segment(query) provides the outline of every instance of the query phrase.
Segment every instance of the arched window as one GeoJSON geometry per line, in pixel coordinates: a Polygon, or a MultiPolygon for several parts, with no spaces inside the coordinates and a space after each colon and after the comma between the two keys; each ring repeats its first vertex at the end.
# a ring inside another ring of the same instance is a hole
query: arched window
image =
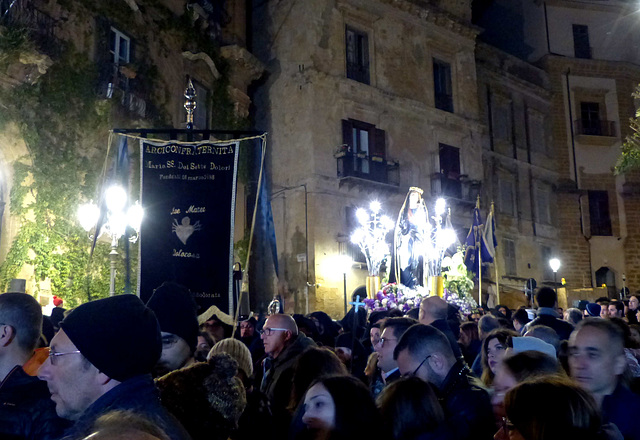
{"type": "Polygon", "coordinates": [[[616,298],[616,287],[615,274],[612,270],[607,267],[601,267],[595,272],[596,278],[596,286],[600,287],[606,284],[610,299],[611,298],[616,298]]]}

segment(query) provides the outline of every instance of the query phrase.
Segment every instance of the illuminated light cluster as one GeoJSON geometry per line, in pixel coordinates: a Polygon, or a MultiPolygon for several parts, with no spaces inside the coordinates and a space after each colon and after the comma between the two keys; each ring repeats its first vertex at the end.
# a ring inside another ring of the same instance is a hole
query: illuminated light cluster
{"type": "Polygon", "coordinates": [[[381,204],[377,201],[372,201],[369,207],[369,212],[362,207],[356,211],[356,217],[360,225],[351,236],[352,243],[357,244],[365,256],[368,268],[369,276],[378,276],[381,264],[389,256],[389,246],[386,241],[386,236],[389,231],[393,229],[394,224],[389,217],[381,214],[381,204]]]}
{"type": "Polygon", "coordinates": [[[431,238],[430,242],[425,243],[427,248],[425,254],[428,268],[427,272],[429,276],[440,276],[442,271],[442,261],[448,248],[456,242],[457,238],[455,231],[450,226],[450,212],[447,213],[446,204],[444,198],[440,198],[436,201],[435,210],[435,214],[432,218],[435,224],[432,227],[430,224],[431,238]]]}

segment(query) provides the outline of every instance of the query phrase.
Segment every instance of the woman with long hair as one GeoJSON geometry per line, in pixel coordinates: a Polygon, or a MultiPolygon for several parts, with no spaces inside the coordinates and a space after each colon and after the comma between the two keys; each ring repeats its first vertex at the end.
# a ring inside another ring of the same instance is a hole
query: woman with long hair
{"type": "Polygon", "coordinates": [[[483,371],[481,378],[482,382],[487,386],[491,386],[495,373],[497,367],[505,354],[510,338],[518,336],[517,332],[508,329],[498,328],[489,333],[484,340],[482,345],[481,358],[483,371]]]}
{"type": "Polygon", "coordinates": [[[379,423],[380,416],[367,387],[359,380],[351,376],[334,376],[317,380],[306,392],[301,408],[303,413],[302,420],[306,427],[303,431],[296,433],[295,438],[300,439],[327,440],[351,440],[360,438],[369,440],[373,439],[386,440],[390,439],[383,425],[379,423]]]}

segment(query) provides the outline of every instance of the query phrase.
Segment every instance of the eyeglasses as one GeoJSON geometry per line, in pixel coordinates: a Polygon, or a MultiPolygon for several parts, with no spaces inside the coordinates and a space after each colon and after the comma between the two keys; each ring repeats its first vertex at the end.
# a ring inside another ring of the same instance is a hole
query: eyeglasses
{"type": "Polygon", "coordinates": [[[263,335],[270,336],[272,335],[274,331],[290,331],[289,329],[283,328],[264,328],[258,332],[260,333],[258,334],[263,335]]]}
{"type": "Polygon", "coordinates": [[[432,355],[427,355],[429,356],[425,357],[415,370],[411,373],[410,374],[408,373],[402,376],[405,377],[414,377],[420,369],[424,364],[432,355]]]}
{"type": "Polygon", "coordinates": [[[82,353],[79,350],[67,352],[57,352],[50,350],[49,355],[49,359],[52,365],[56,366],[57,362],[57,357],[60,356],[72,354],[78,354],[82,353]]]}
{"type": "Polygon", "coordinates": [[[386,338],[382,337],[384,338],[380,338],[378,342],[382,348],[383,347],[384,347],[385,342],[390,341],[396,341],[399,339],[395,338],[386,338]]]}

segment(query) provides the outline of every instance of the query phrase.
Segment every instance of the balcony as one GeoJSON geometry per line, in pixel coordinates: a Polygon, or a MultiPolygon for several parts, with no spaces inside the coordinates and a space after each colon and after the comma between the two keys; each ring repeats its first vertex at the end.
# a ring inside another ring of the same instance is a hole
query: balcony
{"type": "Polygon", "coordinates": [[[444,197],[460,203],[471,204],[475,204],[481,188],[481,181],[469,179],[467,175],[461,175],[456,178],[446,176],[442,173],[435,173],[431,175],[431,192],[433,197],[444,197]]]}
{"type": "Polygon", "coordinates": [[[601,120],[584,120],[580,119],[574,121],[574,127],[578,142],[591,145],[611,145],[617,141],[618,137],[615,121],[601,120]]]}
{"type": "Polygon", "coordinates": [[[147,106],[146,93],[138,86],[142,83],[137,77],[136,72],[129,67],[120,65],[113,63],[107,63],[100,73],[100,93],[103,98],[110,99],[116,98],[120,104],[121,108],[125,110],[131,116],[135,118],[144,118],[149,116],[147,106]]]}
{"type": "Polygon", "coordinates": [[[376,156],[372,157],[359,153],[354,153],[350,151],[343,151],[335,154],[337,161],[337,175],[341,180],[350,180],[356,182],[359,180],[397,187],[399,186],[399,164],[394,161],[389,161],[382,157],[376,156]]]}
{"type": "Polygon", "coordinates": [[[56,21],[50,16],[36,8],[33,1],[29,0],[0,0],[0,25],[8,27],[15,27],[24,28],[35,43],[38,49],[43,53],[50,56],[55,56],[59,54],[60,46],[54,32],[56,21]]]}

